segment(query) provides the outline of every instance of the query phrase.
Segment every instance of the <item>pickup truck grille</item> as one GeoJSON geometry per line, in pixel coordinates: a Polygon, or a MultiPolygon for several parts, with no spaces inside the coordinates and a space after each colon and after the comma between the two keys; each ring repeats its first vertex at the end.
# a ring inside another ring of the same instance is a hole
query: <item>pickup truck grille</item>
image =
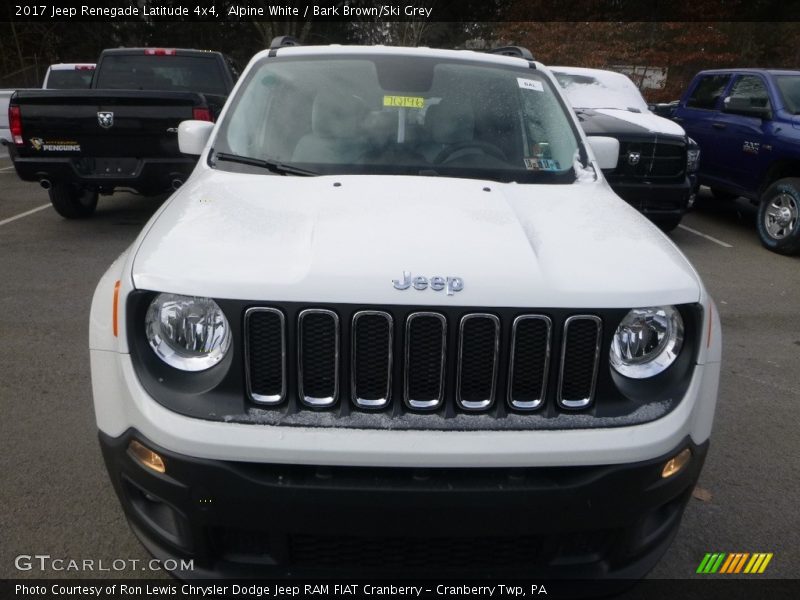
{"type": "Polygon", "coordinates": [[[602,318],[589,314],[572,315],[554,321],[550,316],[533,312],[502,318],[489,312],[362,309],[342,316],[329,308],[307,308],[290,317],[276,307],[255,307],[245,311],[245,371],[248,397],[251,402],[264,408],[294,406],[296,410],[329,409],[346,403],[350,409],[414,412],[485,412],[502,403],[506,410],[524,412],[538,411],[552,399],[551,406],[566,411],[586,410],[593,404],[602,351],[602,318]]]}
{"type": "Polygon", "coordinates": [[[617,168],[608,176],[610,180],[624,181],[671,180],[682,180],[685,175],[686,163],[686,148],[682,143],[627,141],[621,140],[617,168]]]}

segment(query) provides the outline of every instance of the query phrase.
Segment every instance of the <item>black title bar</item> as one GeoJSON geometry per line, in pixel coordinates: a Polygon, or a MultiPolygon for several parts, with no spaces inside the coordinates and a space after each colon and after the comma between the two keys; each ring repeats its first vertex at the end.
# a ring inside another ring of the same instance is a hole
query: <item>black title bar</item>
{"type": "Polygon", "coordinates": [[[56,0],[14,0],[6,6],[5,16],[0,10],[0,21],[85,21],[109,22],[132,21],[217,21],[221,22],[256,21],[284,22],[299,21],[344,22],[389,22],[416,21],[449,22],[589,21],[627,22],[648,21],[755,21],[776,22],[800,20],[797,3],[783,0],[761,0],[749,2],[727,0],[397,0],[311,0],[286,0],[282,1],[254,0],[108,0],[104,1],[56,0]]]}

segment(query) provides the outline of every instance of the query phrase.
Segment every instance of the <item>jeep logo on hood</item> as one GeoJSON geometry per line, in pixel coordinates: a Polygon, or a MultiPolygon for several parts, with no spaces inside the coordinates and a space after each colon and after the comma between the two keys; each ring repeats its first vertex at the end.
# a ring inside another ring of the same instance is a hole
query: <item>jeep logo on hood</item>
{"type": "Polygon", "coordinates": [[[394,289],[405,290],[413,286],[414,289],[422,291],[429,287],[435,291],[440,291],[445,290],[447,295],[452,296],[456,292],[462,291],[464,287],[463,279],[456,277],[451,277],[433,276],[429,278],[422,276],[412,276],[411,272],[404,271],[402,278],[393,280],[394,289]]]}

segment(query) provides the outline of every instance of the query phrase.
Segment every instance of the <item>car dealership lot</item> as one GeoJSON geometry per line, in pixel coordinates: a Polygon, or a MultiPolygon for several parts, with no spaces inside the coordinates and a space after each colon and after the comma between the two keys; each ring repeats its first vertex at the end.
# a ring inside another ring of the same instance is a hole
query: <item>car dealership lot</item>
{"type": "MultiPolygon", "coordinates": [[[[3,424],[0,439],[0,470],[3,474],[0,559],[0,577],[42,576],[38,570],[18,572],[14,565],[17,555],[48,554],[55,558],[102,561],[107,568],[115,559],[147,561],[148,557],[128,529],[104,469],[97,442],[92,409],[87,346],[89,308],[95,284],[110,262],[131,242],[162,199],[145,199],[124,193],[101,199],[96,216],[88,221],[64,221],[49,206],[46,192],[37,185],[19,181],[6,157],[0,158],[0,276],[2,280],[0,323],[0,408],[3,424]]],[[[776,255],[762,248],[754,234],[755,209],[744,203],[727,206],[705,207],[689,215],[671,237],[695,264],[716,301],[723,322],[724,348],[720,396],[710,454],[695,498],[691,501],[676,541],[653,573],[653,577],[676,578],[692,576],[706,552],[771,552],[775,555],[765,575],[796,578],[800,552],[795,541],[800,522],[795,502],[800,488],[800,438],[797,434],[797,404],[800,399],[800,325],[800,258],[776,255]]],[[[115,575],[151,577],[154,573],[129,564],[115,575]]],[[[110,573],[49,572],[43,575],[102,576],[110,573]]]]}

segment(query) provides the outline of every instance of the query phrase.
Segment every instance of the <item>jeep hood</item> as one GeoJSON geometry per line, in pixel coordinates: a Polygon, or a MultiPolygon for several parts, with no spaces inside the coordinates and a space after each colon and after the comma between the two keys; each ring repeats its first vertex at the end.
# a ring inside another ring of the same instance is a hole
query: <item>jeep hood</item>
{"type": "Polygon", "coordinates": [[[523,185],[449,178],[390,176],[337,176],[303,177],[239,174],[201,168],[168,202],[141,233],[131,268],[135,288],[241,300],[333,303],[602,308],[695,302],[700,298],[700,283],[694,270],[670,240],[613,193],[604,182],[581,182],[569,185],[523,185]],[[464,289],[449,296],[443,291],[393,288],[392,280],[402,278],[404,270],[422,276],[460,277],[464,289]]]}

